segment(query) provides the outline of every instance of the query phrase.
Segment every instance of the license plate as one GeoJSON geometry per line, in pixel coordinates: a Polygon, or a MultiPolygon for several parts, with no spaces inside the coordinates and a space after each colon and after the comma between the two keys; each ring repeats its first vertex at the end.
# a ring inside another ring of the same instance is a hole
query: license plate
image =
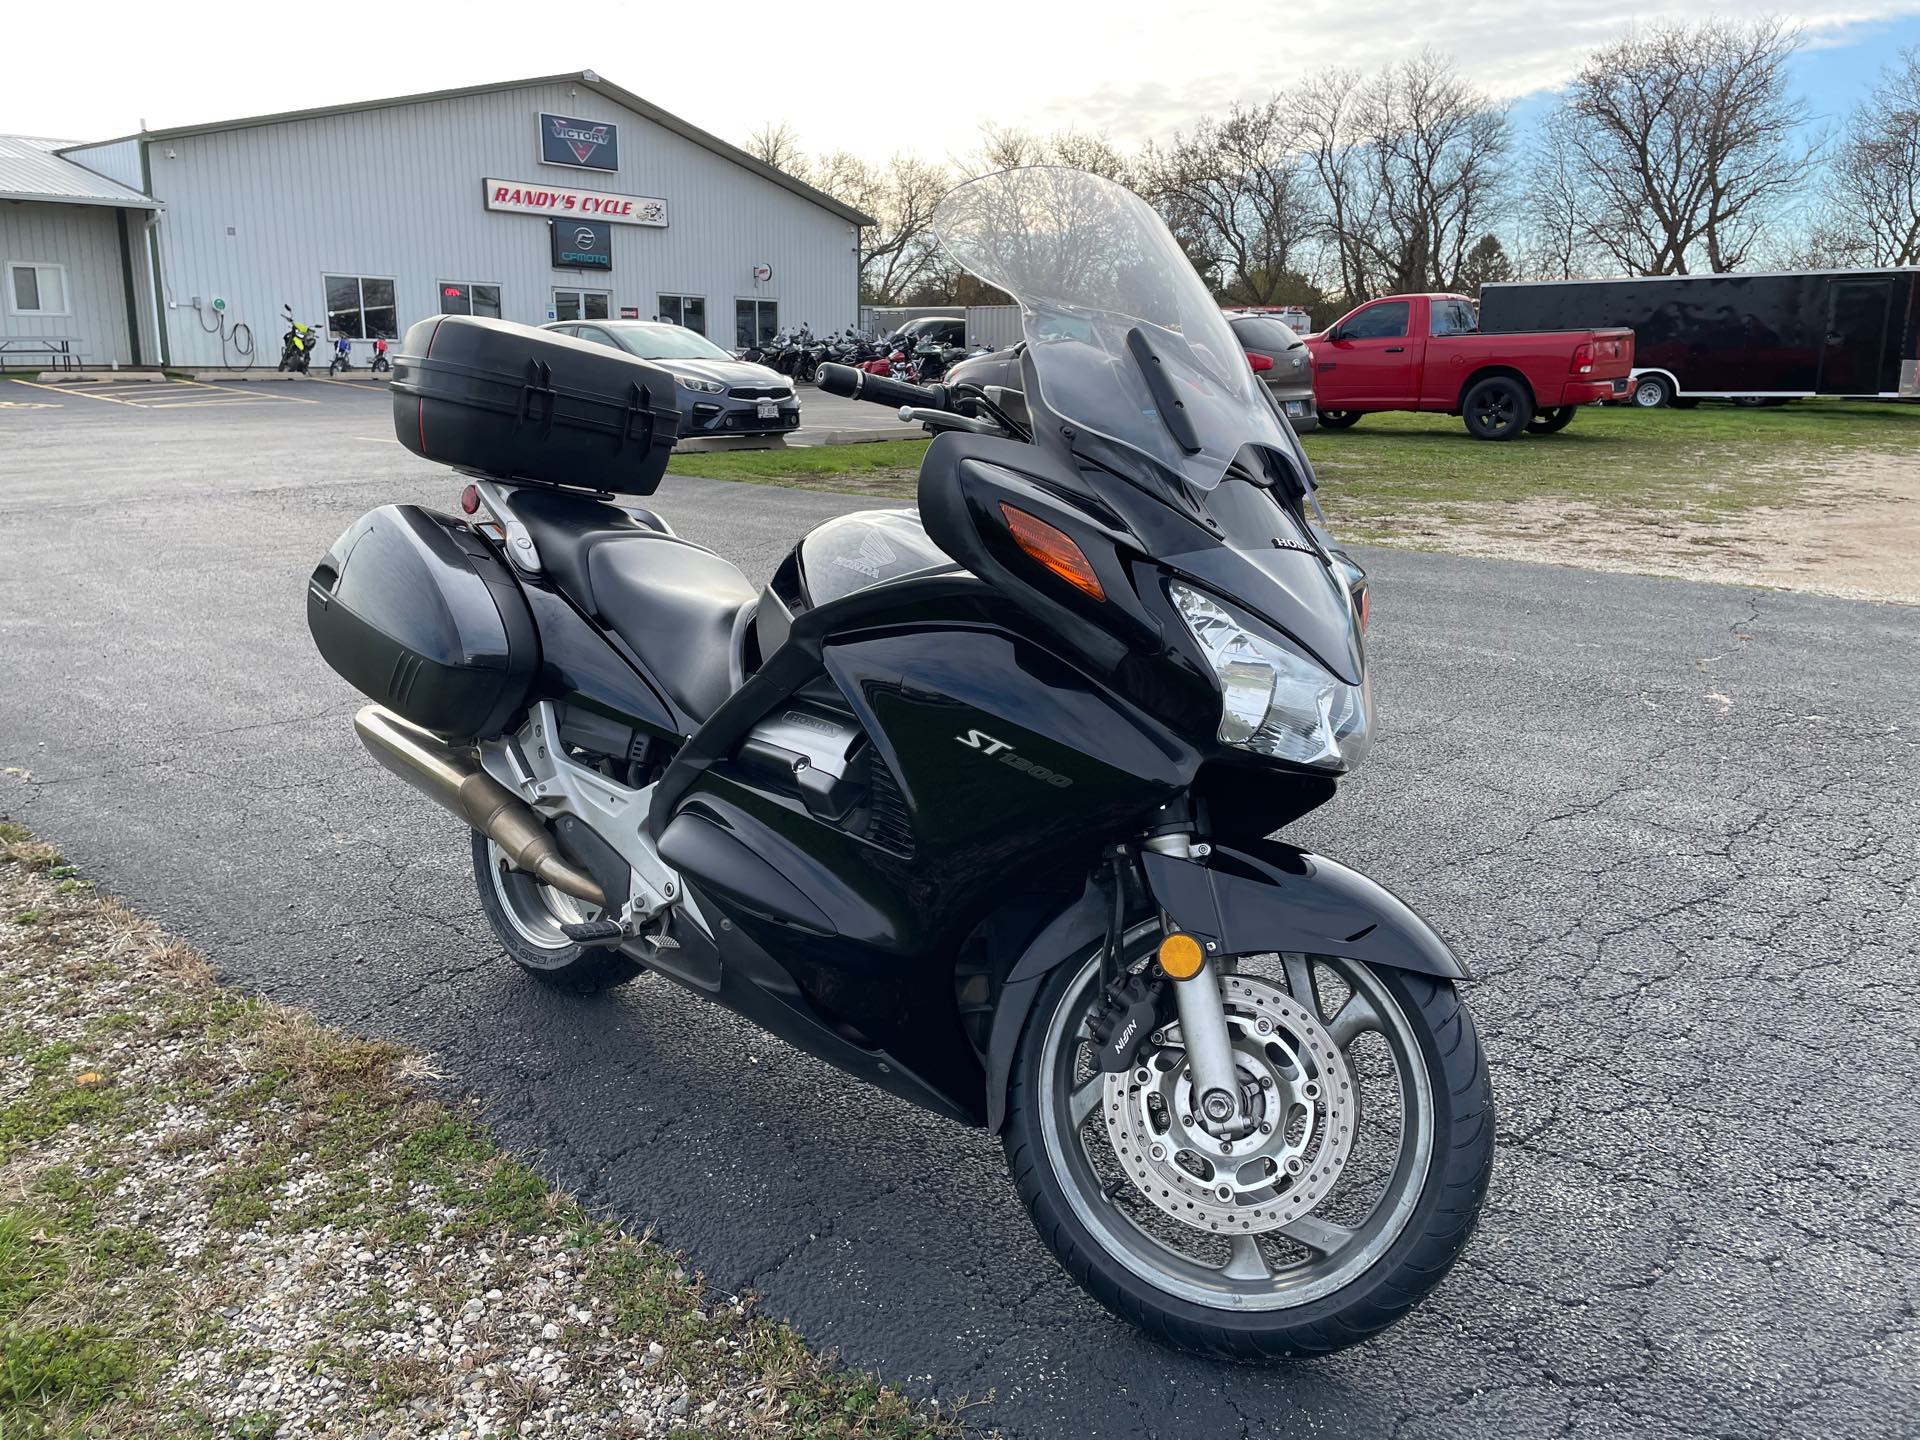
{"type": "Polygon", "coordinates": [[[777,403],[771,402],[762,402],[757,406],[758,419],[776,419],[779,415],[779,408],[777,403]]]}
{"type": "Polygon", "coordinates": [[[1307,412],[1306,402],[1295,400],[1285,402],[1285,413],[1291,417],[1303,417],[1307,412]]]}

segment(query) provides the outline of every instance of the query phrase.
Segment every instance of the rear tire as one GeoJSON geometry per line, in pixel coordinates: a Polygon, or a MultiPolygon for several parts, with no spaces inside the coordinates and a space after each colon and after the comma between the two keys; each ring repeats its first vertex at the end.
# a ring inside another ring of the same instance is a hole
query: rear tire
{"type": "Polygon", "coordinates": [[[1492,441],[1509,441],[1525,433],[1534,415],[1532,397],[1522,383],[1508,376],[1494,375],[1478,381],[1468,389],[1462,403],[1462,414],[1467,429],[1474,439],[1492,441]]]}
{"type": "Polygon", "coordinates": [[[634,978],[645,967],[611,947],[575,945],[558,932],[558,925],[594,918],[588,906],[549,889],[507,865],[492,841],[475,831],[472,837],[473,870],[479,898],[495,937],[510,958],[535,979],[550,987],[575,993],[595,993],[634,978]]]}
{"type": "Polygon", "coordinates": [[[1323,410],[1318,411],[1318,424],[1322,427],[1335,430],[1344,430],[1352,428],[1361,420],[1362,412],[1346,410],[1323,410]]]}
{"type": "MultiPolygon", "coordinates": [[[[1471,1235],[1486,1194],[1492,1168],[1494,1117],[1488,1072],[1472,1021],[1450,982],[1384,967],[1360,967],[1379,1004],[1399,1013],[1427,1101],[1423,1125],[1429,1142],[1423,1166],[1409,1170],[1407,1185],[1374,1245],[1381,1247],[1356,1270],[1337,1275],[1335,1288],[1303,1287],[1297,1300],[1271,1295],[1221,1296],[1209,1304],[1144,1278],[1137,1255],[1130,1260],[1086,1220],[1109,1195],[1091,1192],[1063,1160],[1051,1095],[1061,1047],[1081,1023],[1097,960],[1060,965],[1043,985],[1016,1052],[1010,1077],[1003,1145],[1015,1183],[1041,1237],[1075,1281],[1113,1312],[1162,1342],[1185,1350],[1248,1361],[1312,1357],[1359,1343],[1400,1320],[1442,1280],[1471,1235]]],[[[1352,1246],[1373,1222],[1347,1233],[1352,1246]]]]}
{"type": "Polygon", "coordinates": [[[1651,374],[1639,377],[1634,383],[1631,393],[1631,404],[1637,408],[1662,408],[1672,403],[1675,395],[1675,386],[1663,376],[1651,374]]]}
{"type": "Polygon", "coordinates": [[[1560,406],[1539,413],[1530,420],[1527,427],[1530,433],[1540,435],[1553,434],[1565,429],[1574,419],[1578,406],[1560,406]]]}

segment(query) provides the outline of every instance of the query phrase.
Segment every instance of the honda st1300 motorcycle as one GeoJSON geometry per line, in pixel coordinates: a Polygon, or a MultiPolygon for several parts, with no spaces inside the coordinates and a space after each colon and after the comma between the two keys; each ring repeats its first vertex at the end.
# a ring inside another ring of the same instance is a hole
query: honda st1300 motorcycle
{"type": "Polygon", "coordinates": [[[422,321],[401,346],[392,387],[400,439],[471,474],[459,516],[388,506],[356,521],[313,573],[308,618],[325,658],[374,699],[355,723],[373,757],[470,825],[477,895],[505,952],[541,981],[592,989],[654,970],[888,1092],[998,1135],[1037,1232],[1079,1284],[1118,1314],[1171,1344],[1234,1358],[1313,1356],[1392,1325],[1441,1280],[1470,1235],[1489,1183],[1494,1115],[1480,1044],[1455,988],[1468,971],[1406,904],[1350,868],[1268,836],[1328,800],[1368,752],[1372,727],[1362,575],[1313,522],[1312,468],[1181,249],[1149,206],[1119,185],[1074,170],[1032,167],[970,181],[941,202],[934,226],[946,256],[1021,305],[1023,392],[918,386],[828,363],[821,387],[885,404],[937,432],[920,469],[917,512],[873,511],[829,521],[801,539],[763,590],[630,499],[658,485],[674,436],[673,377],[604,347],[465,316],[422,321]]]}

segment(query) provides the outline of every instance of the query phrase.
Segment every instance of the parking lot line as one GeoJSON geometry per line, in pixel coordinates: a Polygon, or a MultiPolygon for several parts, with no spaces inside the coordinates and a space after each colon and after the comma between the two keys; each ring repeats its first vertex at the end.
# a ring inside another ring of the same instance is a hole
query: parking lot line
{"type": "MultiPolygon", "coordinates": [[[[283,400],[290,403],[318,404],[317,400],[298,396],[272,393],[265,390],[257,391],[199,381],[184,381],[179,383],[192,386],[197,389],[228,392],[250,400],[283,400]]],[[[291,382],[259,382],[264,384],[287,383],[291,382]]]]}
{"type": "Polygon", "coordinates": [[[60,395],[76,395],[103,402],[127,405],[131,406],[131,402],[113,396],[90,392],[85,388],[78,386],[55,386],[27,380],[15,379],[14,383],[60,395]]]}

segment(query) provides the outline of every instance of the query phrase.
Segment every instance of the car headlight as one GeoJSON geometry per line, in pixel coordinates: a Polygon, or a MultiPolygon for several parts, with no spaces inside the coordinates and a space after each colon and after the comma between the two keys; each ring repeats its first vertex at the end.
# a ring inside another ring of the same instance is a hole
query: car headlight
{"type": "Polygon", "coordinates": [[[681,387],[701,393],[719,394],[724,392],[725,386],[720,382],[688,376],[680,376],[676,378],[681,387]]]}
{"type": "Polygon", "coordinates": [[[1364,672],[1361,685],[1348,685],[1290,646],[1252,632],[1218,600],[1175,581],[1167,588],[1176,608],[1215,670],[1222,691],[1222,711],[1218,734],[1219,741],[1285,760],[1337,773],[1357,769],[1370,746],[1370,695],[1364,672]]]}

